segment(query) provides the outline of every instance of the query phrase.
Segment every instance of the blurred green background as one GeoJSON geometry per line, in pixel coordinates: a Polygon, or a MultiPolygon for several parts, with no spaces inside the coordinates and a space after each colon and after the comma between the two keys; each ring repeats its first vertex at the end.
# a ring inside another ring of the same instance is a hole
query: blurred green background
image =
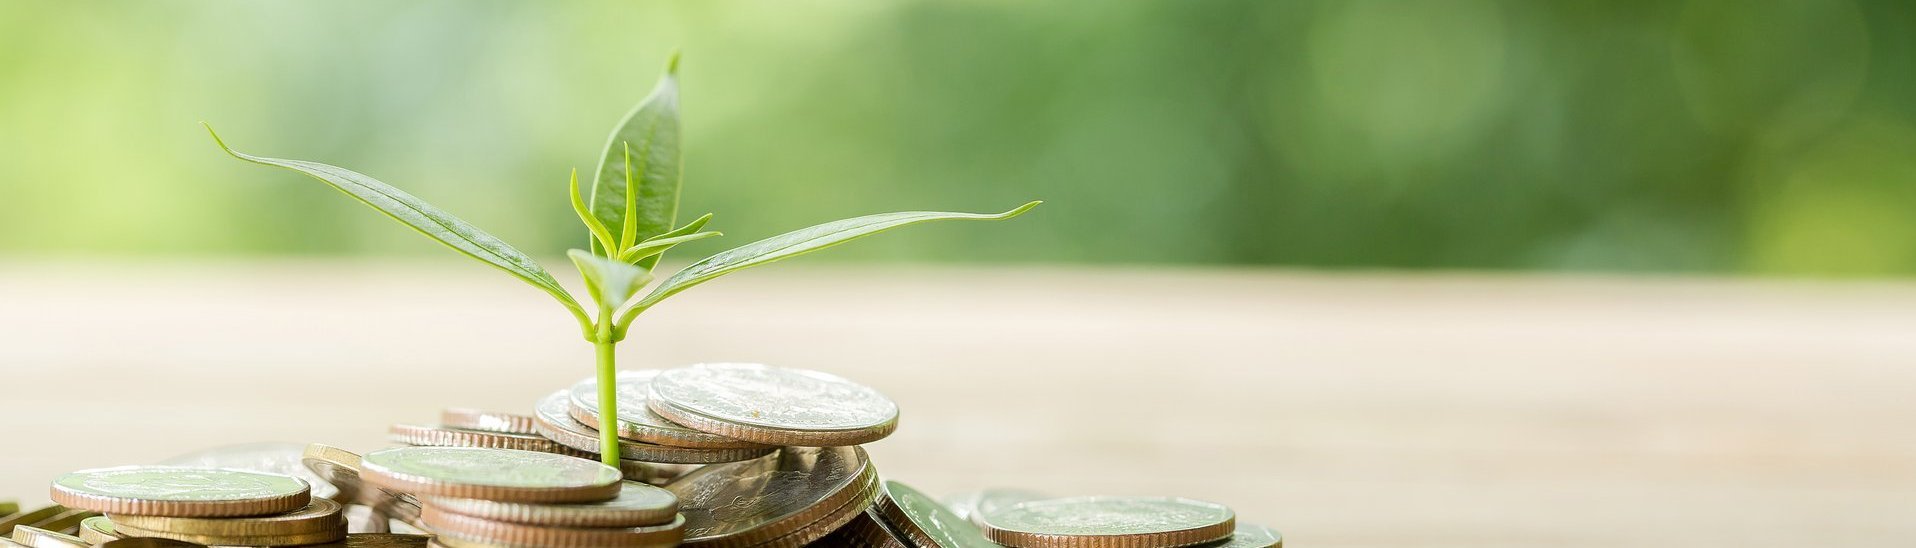
{"type": "Polygon", "coordinates": [[[345,165],[411,191],[540,256],[585,242],[563,194],[568,169],[590,171],[607,131],[651,86],[670,47],[684,49],[685,214],[714,213],[727,238],[695,244],[704,253],[828,219],[895,209],[1000,210],[1034,197],[1050,203],[1015,223],[930,228],[853,245],[826,258],[1128,263],[1268,264],[1342,268],[1446,268],[1864,275],[1916,274],[1916,4],[1904,1],[1556,1],[716,2],[0,1],[0,257],[86,256],[452,255],[309,179],[224,158],[195,122],[207,119],[241,150],[345,165]]]}

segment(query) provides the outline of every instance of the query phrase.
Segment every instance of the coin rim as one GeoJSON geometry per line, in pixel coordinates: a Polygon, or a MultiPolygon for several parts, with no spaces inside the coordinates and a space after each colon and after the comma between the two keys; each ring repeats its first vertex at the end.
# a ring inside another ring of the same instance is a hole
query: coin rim
{"type": "Polygon", "coordinates": [[[442,409],[440,423],[444,426],[463,430],[525,435],[537,435],[533,427],[533,418],[526,415],[489,411],[475,408],[454,407],[442,409]]]}
{"type": "Polygon", "coordinates": [[[563,454],[585,458],[577,449],[560,444],[549,438],[538,434],[513,434],[487,431],[465,430],[441,426],[400,423],[389,425],[389,439],[396,442],[419,446],[454,447],[473,447],[497,449],[509,449],[563,454]]]}
{"type": "Polygon", "coordinates": [[[315,497],[307,507],[289,513],[241,518],[206,518],[126,515],[109,515],[117,527],[128,527],[141,530],[155,530],[233,536],[273,536],[326,531],[344,523],[343,505],[329,499],[315,497]]]}
{"type": "MultiPolygon", "coordinates": [[[[856,476],[838,489],[821,497],[811,505],[775,520],[761,524],[756,527],[728,535],[706,539],[685,539],[686,544],[718,546],[732,546],[738,543],[749,545],[772,541],[794,533],[840,509],[845,502],[858,497],[860,486],[866,483],[875,483],[878,478],[876,470],[865,451],[860,447],[851,447],[862,466],[856,476]]],[[[711,473],[723,472],[722,468],[709,471],[701,470],[698,472],[711,473]]],[[[681,512],[685,503],[681,499],[681,512]]]]}
{"type": "Polygon", "coordinates": [[[570,527],[637,527],[661,525],[670,522],[678,513],[677,495],[669,491],[639,481],[625,480],[621,485],[621,496],[628,483],[637,488],[663,491],[670,499],[669,504],[653,507],[622,507],[610,508],[595,504],[590,506],[515,503],[478,499],[439,497],[428,498],[424,502],[443,511],[486,520],[537,526],[570,527]]]}
{"type": "MultiPolygon", "coordinates": [[[[623,471],[613,469],[619,479],[602,485],[538,487],[503,486],[453,482],[389,469],[368,458],[377,454],[426,448],[421,446],[382,449],[363,456],[359,470],[362,478],[372,485],[419,496],[436,496],[536,503],[542,502],[559,503],[603,501],[615,495],[623,478],[623,471]]],[[[459,447],[429,447],[436,450],[516,451],[541,455],[556,455],[551,453],[505,449],[459,447]]],[[[589,464],[610,468],[601,463],[584,459],[576,459],[589,464]]]]}
{"type": "Polygon", "coordinates": [[[311,501],[310,484],[303,479],[283,474],[224,468],[137,465],[82,470],[59,476],[50,485],[50,498],[56,503],[67,507],[110,514],[188,517],[245,517],[283,513],[305,507],[311,501]],[[208,470],[289,478],[298,481],[299,491],[270,496],[240,499],[182,501],[178,500],[139,499],[82,492],[60,484],[60,480],[74,475],[132,469],[167,469],[208,470]]]}
{"type": "Polygon", "coordinates": [[[868,444],[886,438],[897,429],[899,414],[894,414],[890,421],[867,429],[841,430],[795,430],[766,427],[734,422],[704,414],[658,397],[656,393],[647,401],[649,409],[671,421],[698,430],[722,436],[775,446],[838,447],[868,444]]]}
{"type": "MultiPolygon", "coordinates": [[[[811,369],[782,367],[756,363],[730,362],[708,362],[663,370],[648,387],[648,407],[654,401],[663,399],[681,407],[685,411],[698,414],[712,420],[734,424],[772,430],[825,433],[834,432],[861,432],[876,429],[894,428],[903,410],[896,402],[873,387],[830,373],[811,369]],[[702,369],[718,369],[733,368],[720,366],[746,366],[751,368],[827,377],[868,391],[892,405],[894,411],[888,419],[867,425],[827,428],[799,428],[741,417],[731,417],[701,408],[688,402],[673,401],[663,395],[657,388],[661,383],[656,380],[674,372],[702,369]]],[[[666,416],[668,420],[686,426],[691,426],[666,416]]]]}
{"type": "Polygon", "coordinates": [[[638,527],[558,527],[497,521],[451,512],[432,504],[427,504],[422,515],[423,522],[438,535],[479,543],[557,547],[627,546],[632,544],[674,546],[682,539],[685,518],[675,512],[672,520],[664,524],[638,527]]]}
{"type": "MultiPolygon", "coordinates": [[[[615,420],[620,437],[634,441],[678,447],[720,449],[764,448],[763,444],[718,435],[678,425],[676,429],[641,423],[618,416],[615,420]]],[[[587,378],[574,384],[565,390],[568,412],[577,421],[588,426],[600,424],[601,417],[598,412],[585,406],[586,398],[581,397],[581,387],[589,384],[594,387],[588,392],[596,391],[597,378],[587,378]]],[[[620,370],[615,377],[646,372],[654,372],[654,378],[665,370],[658,369],[620,370]]],[[[647,382],[648,400],[651,383],[647,382]]]]}
{"type": "MultiPolygon", "coordinates": [[[[771,454],[778,448],[769,446],[757,446],[750,448],[712,449],[678,447],[638,442],[620,438],[621,460],[669,464],[718,464],[745,461],[771,454]]],[[[560,416],[550,416],[541,409],[535,409],[535,419],[541,435],[561,445],[587,453],[584,458],[596,459],[599,442],[598,431],[567,413],[560,416]]],[[[543,408],[554,398],[566,398],[564,390],[549,395],[540,401],[539,407],[543,408]]]]}
{"type": "Polygon", "coordinates": [[[1236,513],[1227,506],[1206,501],[1180,497],[1126,496],[1079,496],[1034,500],[1017,503],[985,516],[980,526],[990,541],[1013,548],[1139,548],[1148,547],[1173,548],[1226,540],[1235,532],[1236,513]],[[1094,500],[1098,499],[1150,499],[1194,502],[1223,508],[1230,513],[1222,522],[1182,529],[1129,534],[1073,534],[1049,533],[1002,528],[991,523],[990,517],[1028,504],[1041,503],[1057,504],[1062,501],[1094,500]]]}

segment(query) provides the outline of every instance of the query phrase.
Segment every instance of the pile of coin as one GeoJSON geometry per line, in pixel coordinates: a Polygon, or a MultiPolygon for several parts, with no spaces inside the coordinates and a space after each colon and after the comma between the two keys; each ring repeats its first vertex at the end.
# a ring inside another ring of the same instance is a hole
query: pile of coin
{"type": "Polygon", "coordinates": [[[1065,548],[1281,547],[1281,537],[1267,528],[1238,524],[1233,510],[1213,503],[1170,497],[1051,497],[1030,491],[995,488],[937,500],[901,482],[883,480],[861,445],[882,439],[898,427],[898,405],[873,389],[827,373],[754,364],[717,363],[662,370],[620,371],[611,402],[602,401],[596,379],[587,379],[538,399],[525,414],[448,408],[434,425],[392,424],[389,435],[405,445],[358,454],[326,445],[254,444],[184,456],[162,465],[79,471],[54,481],[53,498],[74,510],[43,511],[32,523],[76,512],[70,531],[26,528],[29,546],[87,546],[141,539],[229,546],[394,546],[460,548],[651,546],[768,547],[834,546],[900,548],[966,547],[1065,548]],[[622,456],[617,467],[599,462],[599,427],[615,428],[622,456]],[[616,417],[602,415],[606,403],[617,403],[616,417]]]}

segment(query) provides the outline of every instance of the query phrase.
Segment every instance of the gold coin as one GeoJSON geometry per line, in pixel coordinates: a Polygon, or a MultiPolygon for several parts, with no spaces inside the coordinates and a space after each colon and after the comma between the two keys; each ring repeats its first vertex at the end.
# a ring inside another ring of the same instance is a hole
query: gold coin
{"type": "Polygon", "coordinates": [[[605,527],[587,528],[540,526],[493,521],[444,511],[429,503],[424,510],[423,519],[442,539],[446,538],[484,543],[521,546],[561,547],[643,546],[676,547],[682,538],[685,521],[683,516],[674,516],[673,520],[664,525],[622,528],[605,527]]]}
{"type": "MultiPolygon", "coordinates": [[[[764,446],[722,449],[672,447],[620,439],[620,459],[648,462],[683,464],[702,464],[743,461],[772,453],[776,448],[764,446]]],[[[563,445],[595,455],[600,443],[598,431],[572,417],[569,413],[568,393],[562,390],[540,400],[535,411],[536,425],[541,435],[563,445]]]]}
{"type": "Polygon", "coordinates": [[[634,481],[624,481],[618,496],[610,501],[584,504],[531,504],[455,498],[428,498],[426,503],[443,511],[494,521],[532,525],[563,527],[638,527],[664,524],[673,521],[679,511],[676,496],[669,491],[634,481]]]}
{"type": "Polygon", "coordinates": [[[868,510],[854,518],[846,524],[817,541],[817,545],[850,548],[911,548],[882,525],[874,514],[875,510],[868,510]]]}
{"type": "Polygon", "coordinates": [[[78,537],[32,526],[20,525],[15,528],[11,535],[13,541],[34,548],[89,548],[91,544],[78,537]]]}
{"type": "Polygon", "coordinates": [[[9,537],[16,526],[23,525],[29,525],[53,518],[71,510],[65,507],[57,505],[51,505],[23,513],[18,513],[7,516],[0,516],[0,537],[9,537]]]}
{"type": "Polygon", "coordinates": [[[156,466],[129,466],[124,467],[84,470],[64,475],[54,481],[49,494],[55,502],[69,507],[113,514],[191,517],[228,517],[278,514],[302,508],[310,502],[310,487],[306,481],[287,475],[229,469],[156,466]]]}
{"type": "Polygon", "coordinates": [[[441,415],[441,424],[451,428],[512,434],[535,435],[532,417],[519,414],[492,412],[468,408],[446,408],[441,415]]]}
{"type": "Polygon", "coordinates": [[[427,496],[487,499],[512,502],[553,503],[595,502],[611,499],[619,493],[622,471],[597,462],[568,456],[541,452],[487,448],[414,446],[373,451],[362,458],[360,472],[366,482],[392,490],[427,496]]]}
{"type": "Polygon", "coordinates": [[[38,528],[56,532],[66,533],[77,528],[80,522],[88,518],[99,516],[102,514],[86,510],[69,509],[49,519],[30,524],[28,524],[38,528]]]}
{"type": "Polygon", "coordinates": [[[111,516],[116,526],[145,530],[151,530],[232,537],[272,536],[331,531],[343,525],[342,506],[328,499],[314,499],[308,506],[300,510],[284,514],[244,518],[185,518],[117,515],[111,516]]]}
{"type": "Polygon", "coordinates": [[[115,528],[110,519],[104,516],[94,516],[81,521],[77,536],[89,544],[101,544],[111,540],[122,538],[115,528]]]}
{"type": "Polygon", "coordinates": [[[424,548],[430,545],[432,537],[428,535],[398,534],[384,533],[354,533],[348,535],[342,540],[329,543],[305,546],[300,548],[424,548]]]}
{"type": "Polygon", "coordinates": [[[307,446],[301,461],[317,475],[340,489],[341,498],[372,508],[374,512],[386,515],[407,523],[417,523],[419,506],[416,500],[406,494],[366,484],[361,477],[359,468],[362,460],[360,455],[341,449],[317,443],[307,446]]]}
{"type": "Polygon", "coordinates": [[[344,539],[348,533],[343,522],[331,530],[273,535],[224,535],[151,530],[132,527],[122,523],[116,523],[116,531],[127,537],[151,537],[190,542],[214,546],[294,546],[327,543],[344,539]]]}

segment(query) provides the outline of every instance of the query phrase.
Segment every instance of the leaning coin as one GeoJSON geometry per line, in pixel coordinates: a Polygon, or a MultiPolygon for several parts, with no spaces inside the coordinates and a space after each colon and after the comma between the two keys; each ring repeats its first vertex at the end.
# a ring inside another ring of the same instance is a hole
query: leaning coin
{"type": "Polygon", "coordinates": [[[1023,502],[983,515],[986,537],[997,543],[1016,548],[1099,548],[1116,546],[1146,548],[1169,548],[1225,540],[1233,534],[1236,516],[1228,507],[1212,503],[1173,497],[1123,497],[1095,496],[1064,498],[1023,502]]]}
{"type": "Polygon", "coordinates": [[[310,502],[310,488],[304,480],[287,475],[224,469],[147,466],[123,467],[85,470],[64,475],[53,482],[49,494],[55,502],[71,507],[113,514],[194,517],[229,517],[273,514],[297,510],[310,502]]]}
{"type": "Polygon", "coordinates": [[[157,463],[161,465],[244,470],[288,475],[304,479],[310,484],[312,496],[343,501],[338,489],[313,473],[302,464],[302,456],[306,444],[280,442],[264,442],[216,447],[173,457],[157,463]]]}
{"type": "Polygon", "coordinates": [[[340,488],[345,498],[371,509],[375,514],[388,516],[409,523],[417,522],[420,506],[410,495],[366,484],[360,474],[361,456],[352,452],[326,445],[316,443],[308,445],[303,454],[302,461],[312,472],[340,488]]]}
{"type": "MultiPolygon", "coordinates": [[[[781,537],[753,546],[759,548],[802,548],[820,539],[871,509],[875,500],[880,494],[881,488],[875,474],[856,485],[852,497],[836,509],[824,514],[817,520],[781,537]]],[[[736,546],[722,541],[711,544],[715,546],[736,546]]]]}
{"type": "Polygon", "coordinates": [[[642,527],[566,527],[540,526],[493,521],[443,511],[439,507],[428,504],[423,515],[424,522],[441,538],[513,546],[562,547],[592,547],[615,546],[669,547],[677,546],[683,534],[684,518],[676,515],[666,524],[642,527]]]}
{"type": "Polygon", "coordinates": [[[912,548],[878,521],[874,509],[862,513],[851,521],[817,541],[816,546],[855,548],[912,548]]]}
{"type": "MultiPolygon", "coordinates": [[[[675,447],[620,440],[620,459],[647,462],[685,464],[701,464],[742,461],[762,456],[776,450],[770,447],[719,449],[706,449],[675,447]]],[[[563,445],[582,451],[596,453],[600,442],[598,431],[572,417],[568,412],[569,403],[565,391],[558,391],[540,400],[535,409],[536,424],[541,435],[563,445]]]]}
{"type": "Polygon", "coordinates": [[[79,537],[90,545],[100,544],[123,537],[116,530],[113,523],[106,516],[96,516],[85,519],[81,522],[78,533],[79,537]]]}
{"type": "Polygon", "coordinates": [[[999,546],[987,538],[979,528],[916,489],[895,481],[885,481],[884,486],[885,496],[880,498],[876,509],[885,522],[904,535],[916,546],[935,548],[990,548],[999,546]]]}
{"type": "Polygon", "coordinates": [[[468,408],[447,408],[441,414],[441,424],[453,428],[513,434],[530,435],[537,434],[532,425],[532,417],[518,414],[494,412],[468,408]]]}
{"type": "Polygon", "coordinates": [[[557,454],[518,450],[452,447],[401,447],[367,453],[362,459],[360,473],[368,483],[389,489],[424,496],[474,498],[513,502],[594,502],[613,498],[620,490],[621,470],[596,462],[557,454]]]}
{"type": "Polygon", "coordinates": [[[580,451],[559,444],[542,436],[479,431],[410,424],[394,424],[389,427],[390,440],[411,445],[432,446],[494,448],[546,452],[585,457],[580,451]]]}
{"type": "Polygon", "coordinates": [[[315,499],[308,506],[295,512],[266,516],[243,518],[183,518],[152,516],[111,515],[117,527],[142,530],[152,530],[178,533],[211,535],[221,537],[249,537],[286,535],[327,531],[341,528],[344,524],[341,505],[328,499],[315,499]]]}
{"type": "MultiPolygon", "coordinates": [[[[668,446],[696,448],[761,448],[765,445],[708,433],[688,428],[665,419],[649,409],[647,403],[651,381],[662,371],[658,370],[629,370],[618,372],[615,389],[617,400],[619,436],[626,439],[668,446]]],[[[600,408],[597,379],[588,378],[572,386],[569,393],[569,414],[585,425],[594,426],[601,424],[600,408]]]]}
{"type": "Polygon", "coordinates": [[[681,513],[686,517],[685,545],[730,546],[753,545],[786,536],[837,511],[862,494],[865,486],[875,482],[876,474],[863,450],[857,447],[803,448],[781,448],[777,453],[749,461],[706,466],[664,487],[678,496],[681,513]]]}
{"type": "Polygon", "coordinates": [[[709,433],[771,445],[816,446],[842,446],[868,443],[885,437],[896,429],[899,412],[895,403],[873,389],[836,376],[810,370],[779,368],[757,364],[713,363],[665,370],[651,381],[648,402],[650,409],[672,422],[709,433]]]}
{"type": "Polygon", "coordinates": [[[1229,540],[1216,544],[1210,545],[1206,548],[1282,548],[1282,537],[1278,532],[1264,526],[1240,523],[1229,540]]]}
{"type": "Polygon", "coordinates": [[[1021,502],[1051,498],[1052,496],[1032,491],[1013,488],[988,488],[944,497],[939,500],[956,515],[975,524],[981,523],[980,514],[1021,502]]]}
{"type": "Polygon", "coordinates": [[[20,544],[34,548],[88,548],[92,545],[79,537],[31,526],[22,525],[16,527],[12,533],[12,540],[20,544]]]}
{"type": "Polygon", "coordinates": [[[669,491],[634,481],[624,481],[617,497],[604,502],[581,504],[533,504],[500,502],[487,500],[437,497],[423,501],[444,511],[494,521],[532,525],[566,527],[638,527],[664,524],[673,521],[678,511],[677,497],[669,491]]]}
{"type": "Polygon", "coordinates": [[[17,513],[10,515],[0,516],[0,539],[8,536],[17,525],[30,525],[54,518],[64,513],[71,511],[71,509],[57,505],[51,505],[22,513],[17,513]]]}

